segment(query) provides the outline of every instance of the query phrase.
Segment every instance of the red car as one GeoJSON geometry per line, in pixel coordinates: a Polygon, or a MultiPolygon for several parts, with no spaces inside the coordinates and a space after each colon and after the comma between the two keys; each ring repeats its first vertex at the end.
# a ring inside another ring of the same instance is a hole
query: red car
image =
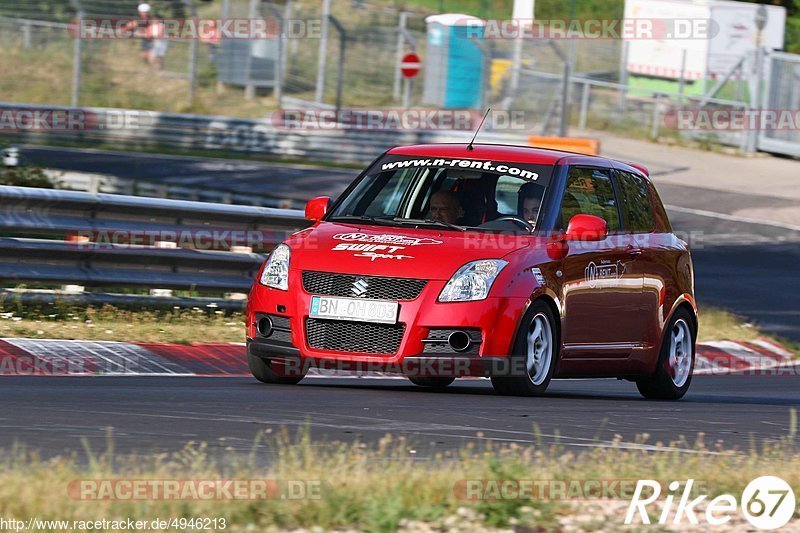
{"type": "Polygon", "coordinates": [[[247,308],[248,363],[255,378],[266,383],[299,383],[310,367],[403,372],[417,385],[442,389],[459,376],[488,376],[499,393],[529,396],[543,394],[552,378],[616,377],[632,380],[645,398],[679,399],[688,391],[694,367],[697,318],[693,287],[693,268],[687,244],[674,235],[665,211],[644,167],[603,158],[525,147],[490,145],[438,144],[400,147],[389,150],[368,167],[335,202],[326,197],[314,198],[306,206],[306,216],[314,225],[291,236],[268,256],[250,292],[247,308]]]}

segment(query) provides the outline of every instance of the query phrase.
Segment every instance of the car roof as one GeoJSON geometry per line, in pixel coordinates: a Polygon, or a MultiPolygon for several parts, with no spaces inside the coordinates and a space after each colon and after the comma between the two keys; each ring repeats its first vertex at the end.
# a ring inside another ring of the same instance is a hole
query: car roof
{"type": "Polygon", "coordinates": [[[440,143],[400,146],[390,149],[387,154],[414,156],[481,159],[494,159],[506,162],[554,165],[566,159],[565,163],[590,165],[594,164],[605,167],[633,170],[648,176],[647,169],[643,166],[628,162],[617,161],[602,157],[557,150],[513,145],[475,143],[472,150],[467,149],[468,143],[440,143]]]}

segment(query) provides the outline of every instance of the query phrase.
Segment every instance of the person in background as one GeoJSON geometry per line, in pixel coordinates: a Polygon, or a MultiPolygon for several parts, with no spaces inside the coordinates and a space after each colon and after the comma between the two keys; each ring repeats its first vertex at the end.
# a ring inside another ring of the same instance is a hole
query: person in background
{"type": "Polygon", "coordinates": [[[138,18],[129,22],[125,27],[128,30],[132,30],[135,37],[141,39],[140,55],[144,62],[157,70],[163,69],[163,61],[168,45],[167,41],[163,39],[164,33],[164,27],[162,22],[153,19],[151,13],[151,6],[147,3],[140,3],[137,8],[138,14],[138,18]]]}

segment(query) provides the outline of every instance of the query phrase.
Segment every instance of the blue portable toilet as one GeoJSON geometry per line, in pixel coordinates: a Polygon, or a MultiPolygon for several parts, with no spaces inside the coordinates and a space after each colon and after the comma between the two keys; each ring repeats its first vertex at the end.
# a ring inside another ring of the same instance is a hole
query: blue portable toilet
{"type": "Polygon", "coordinates": [[[475,109],[481,106],[484,83],[485,56],[481,47],[484,36],[485,23],[482,19],[462,14],[443,14],[426,17],[427,43],[424,74],[423,103],[431,104],[448,109],[475,109]]]}

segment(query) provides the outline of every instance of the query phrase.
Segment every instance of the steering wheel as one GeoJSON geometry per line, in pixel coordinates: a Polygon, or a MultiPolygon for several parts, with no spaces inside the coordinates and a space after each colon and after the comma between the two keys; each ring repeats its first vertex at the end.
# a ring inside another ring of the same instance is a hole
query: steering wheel
{"type": "Polygon", "coordinates": [[[534,232],[534,225],[523,219],[519,217],[515,216],[501,216],[491,222],[510,221],[530,233],[534,232]]]}

